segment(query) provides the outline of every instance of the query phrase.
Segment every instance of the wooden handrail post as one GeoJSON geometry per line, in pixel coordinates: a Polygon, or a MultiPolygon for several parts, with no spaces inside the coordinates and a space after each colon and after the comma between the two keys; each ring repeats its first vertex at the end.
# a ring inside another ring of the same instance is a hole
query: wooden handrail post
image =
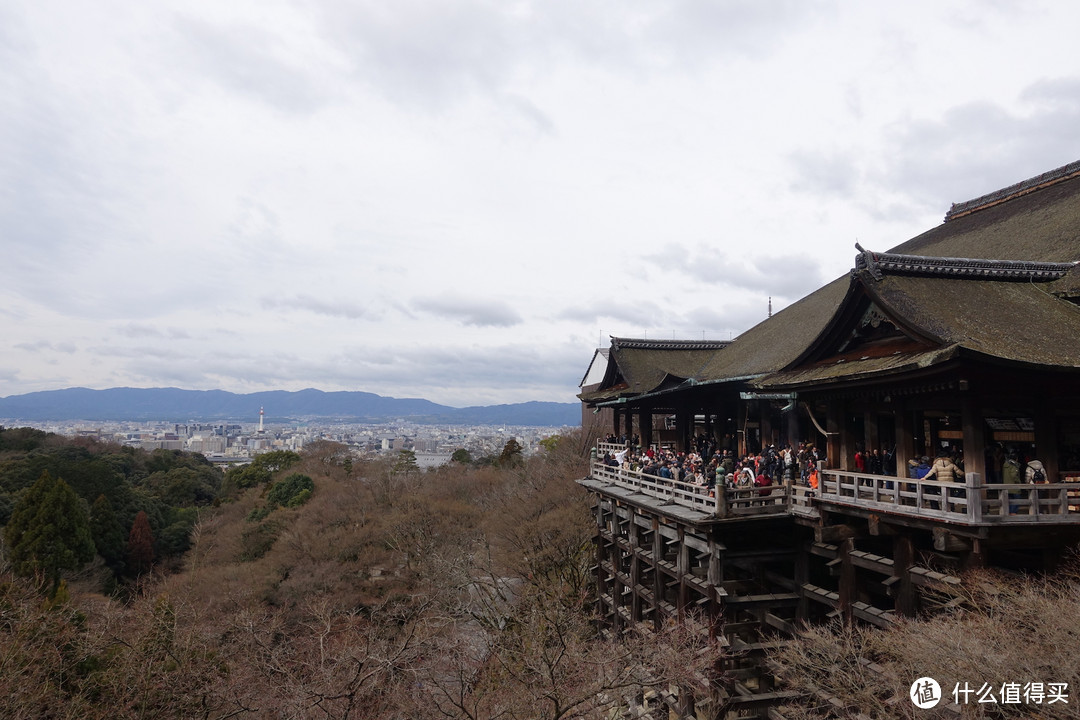
{"type": "Polygon", "coordinates": [[[968,508],[968,516],[973,523],[981,523],[983,511],[983,490],[981,482],[981,478],[980,473],[970,472],[965,474],[966,493],[968,508]]]}
{"type": "Polygon", "coordinates": [[[715,513],[717,517],[726,517],[728,513],[727,490],[726,483],[718,481],[715,487],[716,508],[715,513]]]}

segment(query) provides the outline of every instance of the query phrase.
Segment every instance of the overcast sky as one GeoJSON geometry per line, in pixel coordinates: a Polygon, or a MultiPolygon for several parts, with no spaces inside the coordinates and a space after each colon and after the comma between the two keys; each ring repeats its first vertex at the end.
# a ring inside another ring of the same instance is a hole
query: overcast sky
{"type": "Polygon", "coordinates": [[[71,387],[172,387],[250,392],[269,389],[359,390],[461,406],[538,400],[572,402],[593,351],[611,336],[728,339],[786,305],[853,267],[856,240],[869,249],[886,250],[940,223],[950,205],[1080,159],[1080,3],[1001,0],[876,2],[584,0],[394,0],[69,2],[10,0],[0,10],[0,396],[71,387]]]}

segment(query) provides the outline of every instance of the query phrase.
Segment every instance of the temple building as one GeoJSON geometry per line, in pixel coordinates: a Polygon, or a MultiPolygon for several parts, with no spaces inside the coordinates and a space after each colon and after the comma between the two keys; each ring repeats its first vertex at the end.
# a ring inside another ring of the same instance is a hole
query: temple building
{"type": "Polygon", "coordinates": [[[712,629],[726,648],[741,650],[729,669],[737,681],[708,697],[683,697],[683,716],[743,717],[783,701],[782,685],[760,660],[764,643],[831,616],[888,627],[899,616],[934,610],[968,567],[989,565],[1025,571],[1051,571],[1080,541],[1080,168],[1077,162],[951,208],[942,224],[889,250],[856,248],[852,270],[728,342],[661,342],[612,337],[610,350],[596,354],[580,395],[585,412],[604,421],[590,476],[579,481],[595,498],[598,611],[612,632],[640,624],[658,627],[669,618],[693,619],[712,629]],[[777,474],[767,489],[731,485],[721,474],[710,484],[657,477],[632,464],[604,462],[604,457],[651,448],[687,454],[704,446],[741,457],[774,447],[813,448],[819,461],[814,485],[777,474]],[[936,456],[948,456],[960,471],[951,478],[923,479],[917,467],[936,456]],[[886,460],[871,470],[860,459],[875,451],[886,460]]]}

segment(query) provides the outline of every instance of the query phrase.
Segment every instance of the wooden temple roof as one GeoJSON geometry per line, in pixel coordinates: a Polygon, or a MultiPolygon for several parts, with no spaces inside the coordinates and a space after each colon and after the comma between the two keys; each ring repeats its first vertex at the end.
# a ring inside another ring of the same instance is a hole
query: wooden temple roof
{"type": "Polygon", "coordinates": [[[1080,297],[1080,166],[1080,161],[954,207],[942,224],[884,253],[859,250],[854,269],[762,322],[720,348],[698,350],[637,346],[639,342],[613,338],[612,349],[627,382],[621,396],[687,390],[705,384],[744,382],[763,387],[789,387],[889,375],[940,363],[957,357],[990,358],[1042,367],[1080,368],[1080,307],[1069,301],[1080,297]],[[858,356],[821,346],[840,323],[852,321],[853,304],[869,300],[895,321],[912,342],[886,355],[872,352],[858,356]]]}
{"type": "Polygon", "coordinates": [[[718,351],[728,345],[729,341],[654,340],[612,337],[606,374],[601,384],[594,390],[580,393],[579,397],[584,401],[593,403],[660,391],[677,386],[698,372],[704,363],[718,351]]]}

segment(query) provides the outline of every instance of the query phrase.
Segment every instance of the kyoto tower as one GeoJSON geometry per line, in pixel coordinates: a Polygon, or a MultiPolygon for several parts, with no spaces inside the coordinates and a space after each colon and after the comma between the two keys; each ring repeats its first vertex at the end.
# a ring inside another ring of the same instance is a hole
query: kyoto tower
{"type": "Polygon", "coordinates": [[[263,407],[260,407],[259,415],[259,419],[258,434],[263,434],[264,430],[264,411],[263,407]]]}

